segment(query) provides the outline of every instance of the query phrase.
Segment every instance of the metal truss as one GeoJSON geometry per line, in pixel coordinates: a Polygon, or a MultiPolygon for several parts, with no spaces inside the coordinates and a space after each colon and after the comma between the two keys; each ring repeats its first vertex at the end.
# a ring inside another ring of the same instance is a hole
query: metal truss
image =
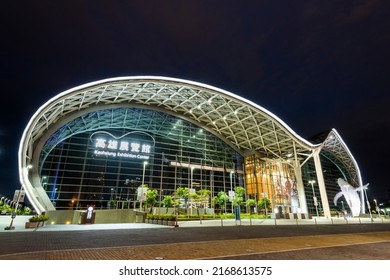
{"type": "MultiPolygon", "coordinates": [[[[112,105],[134,107],[144,107],[164,111],[186,119],[220,137],[242,154],[257,152],[266,157],[282,157],[294,152],[294,142],[298,152],[311,150],[314,146],[296,134],[284,123],[270,112],[253,103],[231,93],[202,84],[182,80],[154,77],[134,77],[105,80],[69,90],[57,96],[45,104],[34,116],[29,125],[27,133],[25,134],[26,154],[31,156],[33,144],[54,124],[70,114],[95,107],[112,105]]],[[[95,120],[99,122],[99,115],[95,120]]]]}
{"type": "Polygon", "coordinates": [[[328,151],[340,161],[341,161],[349,174],[351,182],[348,182],[355,187],[359,187],[363,185],[362,182],[360,171],[358,167],[357,163],[346,145],[339,134],[335,129],[332,129],[325,140],[322,144],[322,149],[328,151]]]}
{"type": "MultiPolygon", "coordinates": [[[[54,97],[44,104],[32,117],[23,134],[19,149],[19,168],[22,185],[31,186],[26,170],[29,165],[33,164],[33,173],[37,174],[39,155],[36,151],[48,149],[69,135],[82,129],[89,130],[103,126],[116,127],[124,127],[129,120],[139,122],[142,126],[152,119],[145,120],[139,116],[129,114],[130,110],[107,110],[115,108],[142,108],[171,115],[188,121],[210,132],[226,143],[243,156],[255,154],[263,158],[288,160],[292,155],[309,155],[321,145],[308,142],[297,134],[275,115],[260,106],[241,97],[221,89],[192,81],[162,77],[147,76],[122,77],[98,81],[73,88],[54,97]],[[76,118],[77,122],[70,125],[76,118]],[[56,133],[56,137],[51,137],[56,133]]],[[[329,137],[322,146],[334,153],[345,165],[352,164],[349,169],[355,176],[357,181],[360,176],[356,163],[350,163],[351,155],[342,141],[336,142],[329,137]]],[[[341,139],[336,132],[335,139],[341,139]]],[[[167,117],[161,117],[161,123],[167,117]]],[[[29,198],[35,195],[30,194],[29,198]]]]}
{"type": "Polygon", "coordinates": [[[218,158],[217,153],[224,150],[230,155],[234,153],[234,149],[228,148],[225,143],[213,135],[188,122],[171,115],[161,112],[143,108],[111,108],[90,112],[62,125],[55,133],[51,134],[47,140],[43,139],[44,143],[43,148],[36,153],[40,155],[39,166],[40,170],[50,152],[54,149],[56,145],[73,136],[84,132],[108,129],[120,129],[124,128],[139,131],[143,131],[161,136],[179,144],[184,140],[186,146],[196,150],[204,146],[207,141],[207,153],[205,153],[205,159],[207,160],[209,156],[214,159],[218,158]]]}

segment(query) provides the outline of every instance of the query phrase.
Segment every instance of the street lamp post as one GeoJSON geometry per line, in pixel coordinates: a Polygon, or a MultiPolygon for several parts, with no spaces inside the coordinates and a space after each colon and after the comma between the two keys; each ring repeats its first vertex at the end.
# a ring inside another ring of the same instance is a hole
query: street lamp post
{"type": "MultiPolygon", "coordinates": [[[[22,196],[23,189],[23,185],[21,185],[18,195],[16,203],[16,208],[15,206],[14,211],[11,216],[11,221],[9,227],[10,230],[12,230],[14,229],[13,224],[15,216],[16,218],[17,210],[19,207],[20,200],[22,196]]],[[[34,167],[30,164],[26,166],[27,172],[34,167]]]]}
{"type": "Polygon", "coordinates": [[[378,217],[380,218],[381,217],[380,212],[380,210],[377,204],[377,200],[375,198],[374,201],[377,213],[378,213],[378,217]]]}
{"type": "MultiPolygon", "coordinates": [[[[233,189],[233,170],[231,170],[230,173],[230,186],[231,190],[230,190],[232,193],[233,189]]],[[[231,213],[233,213],[233,202],[234,198],[231,203],[231,213]]]]}
{"type": "Polygon", "coordinates": [[[145,170],[146,166],[148,163],[147,161],[144,161],[143,166],[143,172],[142,181],[142,185],[144,185],[145,174],[145,170]]]}
{"type": "Polygon", "coordinates": [[[362,187],[366,198],[366,201],[368,209],[370,216],[371,221],[373,222],[373,219],[371,210],[371,206],[368,199],[367,192],[367,185],[369,184],[366,185],[362,187]]]}
{"type": "Polygon", "coordinates": [[[313,200],[315,207],[317,216],[319,216],[318,209],[317,197],[315,195],[314,187],[314,183],[316,182],[315,180],[311,180],[307,183],[311,184],[313,193],[313,200]]]}
{"type": "Polygon", "coordinates": [[[142,211],[142,203],[144,195],[144,188],[145,172],[146,166],[148,163],[149,162],[145,161],[143,163],[143,170],[142,183],[141,188],[142,186],[142,194],[140,200],[140,211],[142,211]]]}
{"type": "Polygon", "coordinates": [[[193,165],[190,170],[191,170],[191,175],[190,188],[193,189],[193,173],[195,168],[193,165]]]}
{"type": "Polygon", "coordinates": [[[19,209],[19,204],[22,194],[23,189],[23,185],[22,184],[18,194],[16,204],[16,206],[14,206],[14,210],[11,215],[11,220],[10,224],[8,228],[10,229],[8,230],[12,230],[14,229],[13,224],[15,217],[16,219],[17,211],[18,207],[19,209]]]}

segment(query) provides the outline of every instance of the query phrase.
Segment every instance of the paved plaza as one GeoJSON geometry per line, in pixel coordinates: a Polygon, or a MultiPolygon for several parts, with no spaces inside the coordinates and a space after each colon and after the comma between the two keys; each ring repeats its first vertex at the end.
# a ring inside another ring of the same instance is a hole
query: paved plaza
{"type": "Polygon", "coordinates": [[[124,224],[62,225],[47,225],[36,229],[24,229],[24,218],[18,217],[14,220],[15,230],[5,232],[4,227],[10,223],[10,217],[1,217],[0,239],[3,244],[0,248],[0,260],[42,260],[46,259],[57,260],[148,260],[155,259],[178,260],[201,259],[346,259],[367,259],[390,260],[390,219],[351,218],[347,219],[337,218],[330,219],[316,218],[309,220],[289,220],[257,219],[237,221],[233,220],[219,220],[185,221],[178,222],[178,227],[142,223],[124,224]]]}

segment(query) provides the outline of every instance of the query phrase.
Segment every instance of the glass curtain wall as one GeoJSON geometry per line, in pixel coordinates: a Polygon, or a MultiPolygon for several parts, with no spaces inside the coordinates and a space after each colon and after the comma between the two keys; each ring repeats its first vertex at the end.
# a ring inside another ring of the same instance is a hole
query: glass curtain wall
{"type": "Polygon", "coordinates": [[[211,194],[207,199],[192,206],[210,207],[211,198],[221,191],[227,192],[235,186],[243,184],[243,159],[238,153],[212,134],[186,121],[170,116],[163,121],[154,119],[150,113],[150,119],[143,122],[160,122],[155,126],[150,126],[148,130],[141,130],[136,126],[121,128],[106,128],[82,132],[65,139],[55,146],[46,157],[42,157],[40,175],[45,191],[57,209],[84,209],[89,205],[95,205],[96,209],[129,208],[136,207],[137,193],[137,188],[143,183],[158,192],[158,201],[162,200],[164,196],[169,195],[173,196],[175,188],[187,187],[196,191],[203,190],[209,190],[211,194]]]}
{"type": "Polygon", "coordinates": [[[282,216],[287,213],[297,213],[299,205],[298,202],[298,195],[296,182],[293,167],[286,163],[276,160],[261,159],[253,155],[245,158],[247,192],[248,196],[256,201],[256,203],[264,198],[268,198],[271,204],[267,206],[273,212],[278,213],[282,216]]]}
{"type": "MultiPolygon", "coordinates": [[[[346,169],[340,161],[330,153],[324,150],[320,152],[320,157],[321,163],[325,184],[330,210],[331,208],[331,215],[335,215],[337,211],[344,211],[351,212],[343,196],[338,200],[337,205],[334,205],[334,198],[338,192],[341,192],[337,182],[338,178],[341,178],[349,182],[350,177],[346,169]]],[[[319,215],[323,215],[323,209],[315,168],[314,161],[311,157],[302,168],[302,174],[308,210],[310,214],[316,215],[318,209],[319,215]],[[317,211],[313,197],[317,197],[317,211]]]]}

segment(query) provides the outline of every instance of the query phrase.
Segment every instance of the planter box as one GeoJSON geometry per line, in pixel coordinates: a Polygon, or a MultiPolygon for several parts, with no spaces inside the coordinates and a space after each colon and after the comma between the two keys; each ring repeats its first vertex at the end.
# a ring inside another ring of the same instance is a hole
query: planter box
{"type": "Polygon", "coordinates": [[[41,227],[45,224],[42,222],[26,222],[25,224],[25,228],[34,228],[41,227]]]}
{"type": "Polygon", "coordinates": [[[168,221],[168,224],[166,225],[171,226],[175,226],[175,221],[168,221]]]}

